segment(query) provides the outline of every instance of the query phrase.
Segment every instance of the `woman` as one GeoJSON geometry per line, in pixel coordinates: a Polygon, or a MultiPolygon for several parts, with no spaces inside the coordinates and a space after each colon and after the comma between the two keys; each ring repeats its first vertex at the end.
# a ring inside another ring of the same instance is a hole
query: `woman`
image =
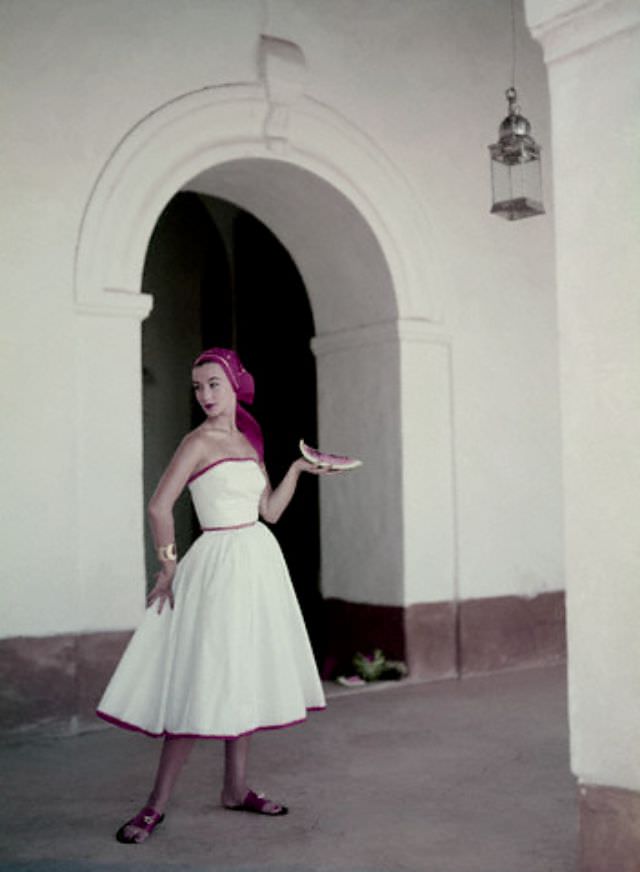
{"type": "Polygon", "coordinates": [[[144,808],[117,831],[116,839],[127,844],[142,844],[161,821],[174,784],[196,738],[225,739],[225,763],[221,802],[225,808],[276,816],[286,814],[287,808],[249,789],[246,772],[250,735],[257,730],[291,725],[305,719],[307,710],[325,708],[324,696],[304,624],[281,551],[273,535],[258,519],[260,514],[268,523],[276,522],[294,495],[300,472],[327,473],[302,458],[293,462],[279,486],[272,490],[264,465],[261,428],[239,402],[252,403],[255,383],[233,350],[214,348],[200,354],[192,370],[194,393],[207,419],[184,438],[161,479],[149,505],[149,519],[161,567],[147,601],[148,608],[98,706],[98,715],[112,724],[165,738],[155,781],[144,808]],[[187,484],[203,532],[178,564],[174,541],[173,505],[187,484]]]}

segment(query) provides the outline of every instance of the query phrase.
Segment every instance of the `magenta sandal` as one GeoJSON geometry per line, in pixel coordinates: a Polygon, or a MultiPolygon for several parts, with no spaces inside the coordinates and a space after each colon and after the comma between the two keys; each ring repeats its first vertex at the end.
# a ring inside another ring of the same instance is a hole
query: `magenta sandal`
{"type": "Polygon", "coordinates": [[[288,807],[273,803],[279,806],[277,811],[265,811],[265,806],[272,801],[266,798],[263,793],[257,794],[253,790],[249,790],[241,804],[231,806],[225,805],[225,809],[236,811],[243,811],[270,816],[280,816],[288,814],[288,807]]]}
{"type": "Polygon", "coordinates": [[[164,814],[160,814],[151,807],[145,807],[134,817],[128,821],[117,831],[116,836],[117,841],[124,844],[140,844],[136,834],[132,836],[125,836],[125,829],[129,826],[134,826],[146,832],[149,836],[141,841],[146,841],[156,828],[164,819],[164,814]]]}

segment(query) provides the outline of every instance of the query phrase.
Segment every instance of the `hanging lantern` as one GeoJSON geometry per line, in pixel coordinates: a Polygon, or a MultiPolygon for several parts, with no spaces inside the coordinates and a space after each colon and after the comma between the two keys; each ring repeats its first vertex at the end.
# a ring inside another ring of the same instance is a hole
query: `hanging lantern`
{"type": "Polygon", "coordinates": [[[491,157],[493,203],[491,212],[510,221],[535,216],[545,212],[542,200],[542,180],[540,154],[541,148],[530,134],[531,126],[528,120],[520,114],[515,87],[510,87],[506,92],[509,108],[509,114],[500,125],[498,142],[489,146],[491,157]]]}

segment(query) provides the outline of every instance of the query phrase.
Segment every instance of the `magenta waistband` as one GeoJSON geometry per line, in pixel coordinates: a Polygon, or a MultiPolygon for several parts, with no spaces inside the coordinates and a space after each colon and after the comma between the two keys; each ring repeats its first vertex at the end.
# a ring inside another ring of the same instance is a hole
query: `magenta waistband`
{"type": "Polygon", "coordinates": [[[218,531],[224,531],[240,529],[250,527],[255,525],[258,522],[256,521],[249,522],[235,525],[228,526],[224,526],[202,527],[201,530],[203,532],[218,531]]]}

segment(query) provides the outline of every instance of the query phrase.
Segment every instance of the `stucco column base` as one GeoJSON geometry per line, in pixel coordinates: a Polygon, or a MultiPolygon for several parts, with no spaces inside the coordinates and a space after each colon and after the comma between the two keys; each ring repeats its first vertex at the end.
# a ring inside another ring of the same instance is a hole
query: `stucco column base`
{"type": "Polygon", "coordinates": [[[640,792],[617,788],[582,784],[579,788],[579,851],[578,872],[640,872],[640,792]]]}
{"type": "Polygon", "coordinates": [[[461,673],[467,675],[491,672],[507,668],[550,665],[564,661],[566,657],[565,596],[563,591],[541,593],[534,597],[505,596],[476,599],[462,601],[459,606],[459,668],[461,673]]]}

